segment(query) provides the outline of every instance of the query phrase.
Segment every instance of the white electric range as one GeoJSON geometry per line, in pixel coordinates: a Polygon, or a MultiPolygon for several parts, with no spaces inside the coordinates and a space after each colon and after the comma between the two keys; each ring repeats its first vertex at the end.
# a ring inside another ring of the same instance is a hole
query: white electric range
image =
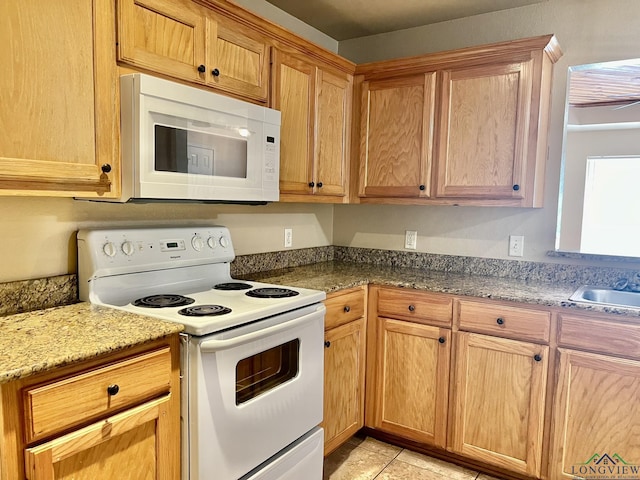
{"type": "Polygon", "coordinates": [[[78,234],[79,290],[80,300],[183,324],[181,388],[183,433],[183,480],[233,480],[320,479],[322,475],[323,430],[316,426],[322,421],[323,368],[324,292],[234,279],[230,276],[230,263],[235,257],[229,232],[225,227],[203,226],[199,227],[81,230],[78,234]]]}

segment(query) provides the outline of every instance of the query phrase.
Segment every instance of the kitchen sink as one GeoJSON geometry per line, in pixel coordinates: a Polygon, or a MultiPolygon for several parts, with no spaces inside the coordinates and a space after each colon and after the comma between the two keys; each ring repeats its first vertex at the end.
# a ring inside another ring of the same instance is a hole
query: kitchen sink
{"type": "Polygon", "coordinates": [[[569,299],[573,301],[612,305],[635,308],[640,308],[640,292],[621,291],[605,287],[581,286],[569,299]]]}

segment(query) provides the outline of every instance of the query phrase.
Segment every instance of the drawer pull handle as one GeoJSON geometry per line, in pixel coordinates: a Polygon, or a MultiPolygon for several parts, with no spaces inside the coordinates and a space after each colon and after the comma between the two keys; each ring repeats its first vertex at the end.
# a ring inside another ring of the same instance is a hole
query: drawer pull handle
{"type": "Polygon", "coordinates": [[[350,311],[350,305],[349,307],[348,305],[344,307],[344,311],[345,313],[349,313],[350,311]]]}
{"type": "Polygon", "coordinates": [[[542,356],[538,354],[536,354],[535,356],[534,354],[534,359],[536,362],[540,362],[542,360],[542,356]]]}
{"type": "Polygon", "coordinates": [[[119,390],[119,386],[116,384],[112,384],[107,387],[107,392],[110,396],[114,396],[118,394],[119,390]]]}
{"type": "Polygon", "coordinates": [[[331,346],[331,342],[329,341],[325,341],[324,344],[325,348],[329,348],[331,346]]]}
{"type": "Polygon", "coordinates": [[[414,305],[410,305],[409,304],[408,309],[410,312],[414,312],[415,311],[415,307],[414,305]]]}
{"type": "Polygon", "coordinates": [[[497,318],[496,323],[499,325],[503,325],[505,322],[503,318],[497,318]]]}
{"type": "Polygon", "coordinates": [[[440,344],[444,344],[446,341],[447,340],[443,337],[439,337],[438,340],[440,344]]]}

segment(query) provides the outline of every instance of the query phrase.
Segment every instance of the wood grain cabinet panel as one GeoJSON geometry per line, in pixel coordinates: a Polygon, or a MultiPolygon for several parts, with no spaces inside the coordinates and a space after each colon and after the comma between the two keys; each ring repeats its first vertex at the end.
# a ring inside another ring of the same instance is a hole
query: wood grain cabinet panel
{"type": "Polygon", "coordinates": [[[527,148],[532,86],[532,59],[526,61],[502,65],[494,65],[465,69],[443,70],[439,102],[441,106],[435,196],[440,197],[470,197],[523,199],[526,189],[524,168],[527,148]]]}
{"type": "Polygon", "coordinates": [[[360,178],[359,197],[428,197],[430,193],[430,180],[435,99],[435,72],[396,79],[364,81],[361,88],[360,151],[360,178]]]}
{"type": "Polygon", "coordinates": [[[456,335],[456,351],[455,376],[452,396],[450,451],[512,471],[539,478],[541,469],[544,411],[549,347],[540,345],[459,331],[456,335]]]}
{"type": "Polygon", "coordinates": [[[65,429],[135,404],[163,393],[168,393],[170,389],[171,365],[169,348],[160,350],[79,375],[30,388],[25,393],[25,428],[28,442],[53,434],[65,429]],[[114,395],[108,392],[109,386],[118,386],[114,395]]]}
{"type": "Polygon", "coordinates": [[[381,317],[376,317],[375,346],[369,361],[373,362],[374,376],[367,384],[367,426],[425,444],[441,447],[445,447],[446,439],[451,330],[381,317]]]}
{"type": "Polygon", "coordinates": [[[134,479],[175,480],[176,470],[170,466],[171,455],[167,455],[170,445],[176,441],[167,436],[169,417],[169,395],[131,409],[92,425],[38,446],[26,450],[25,459],[26,479],[31,480],[93,480],[103,478],[127,478],[134,479]]]}
{"type": "Polygon", "coordinates": [[[268,98],[269,88],[270,58],[270,49],[265,38],[246,27],[223,17],[207,14],[207,42],[206,49],[207,53],[206,74],[207,83],[221,90],[266,103],[268,98]]]}
{"type": "Polygon", "coordinates": [[[348,182],[350,142],[351,108],[353,84],[352,75],[330,71],[298,55],[275,50],[273,65],[273,107],[282,112],[281,135],[280,183],[281,201],[315,201],[341,203],[347,200],[346,194],[348,182]]]}
{"type": "Polygon", "coordinates": [[[204,83],[206,75],[198,70],[198,66],[205,65],[205,19],[199,10],[190,1],[184,0],[171,1],[163,0],[118,0],[118,59],[131,65],[199,83],[204,83]]]}
{"type": "Polygon", "coordinates": [[[3,46],[0,52],[0,60],[3,70],[0,80],[1,103],[0,122],[0,194],[97,197],[118,196],[120,187],[118,111],[118,85],[115,66],[115,33],[112,26],[116,8],[110,0],[64,0],[53,2],[26,0],[1,2],[0,7],[0,40],[3,46]]]}
{"type": "Polygon", "coordinates": [[[325,329],[330,329],[358,319],[365,316],[366,308],[366,287],[356,287],[356,288],[340,291],[330,294],[325,302],[326,309],[325,322],[325,329]]]}
{"type": "Polygon", "coordinates": [[[636,478],[631,469],[640,464],[640,410],[637,403],[640,396],[640,362],[559,348],[559,365],[558,382],[554,405],[554,415],[549,479],[571,479],[595,476],[589,469],[607,466],[614,469],[607,478],[636,478]],[[622,476],[624,467],[627,467],[626,476],[622,476]],[[612,459],[607,461],[606,454],[612,459]]]}
{"type": "Polygon", "coordinates": [[[417,323],[423,323],[438,326],[451,327],[452,313],[453,297],[447,295],[443,295],[409,289],[384,287],[379,289],[377,295],[377,315],[382,316],[407,320],[417,323]]]}
{"type": "Polygon", "coordinates": [[[361,428],[364,423],[364,392],[365,370],[365,318],[359,319],[326,331],[325,336],[325,357],[324,419],[322,425],[325,431],[325,442],[324,451],[326,455],[337,448],[361,428]]]}

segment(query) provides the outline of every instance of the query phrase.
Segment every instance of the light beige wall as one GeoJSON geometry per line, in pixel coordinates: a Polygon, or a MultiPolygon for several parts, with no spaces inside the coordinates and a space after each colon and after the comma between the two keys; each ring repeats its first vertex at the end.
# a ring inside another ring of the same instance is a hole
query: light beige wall
{"type": "Polygon", "coordinates": [[[525,235],[524,251],[526,260],[548,260],[544,252],[554,249],[560,165],[562,154],[563,123],[567,68],[571,65],[638,57],[640,0],[550,0],[544,3],[380,35],[340,42],[339,54],[359,63],[464,47],[552,33],[556,35],[565,54],[556,65],[553,84],[551,120],[545,194],[545,208],[538,210],[510,208],[436,207],[382,207],[336,206],[334,222],[334,243],[338,245],[398,249],[403,249],[405,229],[418,230],[418,251],[498,258],[507,258],[509,234],[525,235]]]}
{"type": "Polygon", "coordinates": [[[330,245],[332,241],[332,206],[324,205],[315,206],[311,205],[273,204],[263,206],[190,205],[180,204],[107,204],[52,198],[0,197],[0,266],[0,282],[37,278],[76,272],[76,250],[75,233],[80,228],[123,226],[215,224],[229,226],[235,250],[237,255],[283,250],[284,227],[293,228],[293,249],[330,245]]]}
{"type": "Polygon", "coordinates": [[[338,52],[338,42],[332,38],[280,9],[264,0],[232,0],[237,4],[279,25],[284,27],[300,36],[325,48],[333,52],[338,52]]]}

